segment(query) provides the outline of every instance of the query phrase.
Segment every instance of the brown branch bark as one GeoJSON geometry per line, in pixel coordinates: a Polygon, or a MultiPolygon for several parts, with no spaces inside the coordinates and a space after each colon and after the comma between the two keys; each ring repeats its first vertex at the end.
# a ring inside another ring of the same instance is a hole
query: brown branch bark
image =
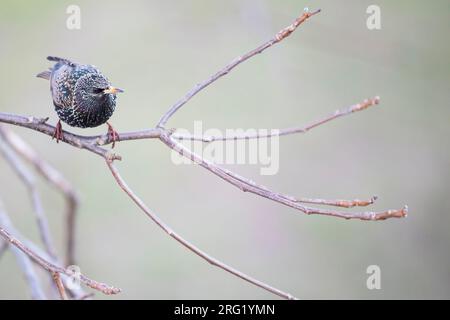
{"type": "MultiPolygon", "coordinates": [[[[37,118],[32,116],[28,117],[4,113],[1,113],[0,121],[2,122],[24,127],[38,131],[52,137],[55,129],[55,127],[47,124],[48,118],[37,118]]],[[[64,131],[64,138],[61,140],[77,148],[86,149],[99,155],[104,157],[108,155],[108,151],[95,145],[91,143],[89,139],[64,131]]],[[[110,157],[118,159],[112,153],[110,157]]]]}
{"type": "Polygon", "coordinates": [[[52,272],[52,276],[54,280],[56,286],[60,295],[61,300],[68,300],[68,298],[63,282],[62,282],[60,274],[57,272],[52,272]]]}

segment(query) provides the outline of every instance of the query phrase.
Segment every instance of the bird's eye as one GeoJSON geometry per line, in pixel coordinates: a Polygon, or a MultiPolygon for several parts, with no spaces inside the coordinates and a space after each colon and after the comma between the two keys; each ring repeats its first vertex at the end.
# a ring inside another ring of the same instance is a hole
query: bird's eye
{"type": "Polygon", "coordinates": [[[92,92],[95,94],[99,94],[103,92],[105,90],[101,88],[93,88],[92,92]]]}

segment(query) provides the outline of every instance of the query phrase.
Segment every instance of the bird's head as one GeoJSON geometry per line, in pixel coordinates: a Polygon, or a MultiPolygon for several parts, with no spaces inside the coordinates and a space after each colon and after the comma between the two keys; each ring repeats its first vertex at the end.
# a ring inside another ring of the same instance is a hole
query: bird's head
{"type": "Polygon", "coordinates": [[[106,104],[107,105],[115,103],[116,94],[118,93],[125,92],[121,89],[111,85],[107,78],[100,74],[95,73],[93,74],[87,74],[79,79],[77,82],[75,92],[76,92],[75,97],[77,104],[88,108],[93,107],[99,107],[106,104]]]}
{"type": "Polygon", "coordinates": [[[99,74],[93,74],[88,76],[88,78],[86,82],[86,89],[87,93],[93,96],[98,96],[100,97],[106,95],[117,95],[115,94],[120,93],[125,92],[121,89],[116,87],[111,86],[109,82],[103,75],[99,74]]]}

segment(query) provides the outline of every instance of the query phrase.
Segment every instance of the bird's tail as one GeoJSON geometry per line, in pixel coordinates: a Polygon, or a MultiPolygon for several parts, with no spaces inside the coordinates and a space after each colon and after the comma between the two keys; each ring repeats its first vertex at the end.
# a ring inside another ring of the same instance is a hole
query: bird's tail
{"type": "Polygon", "coordinates": [[[47,60],[54,62],[56,62],[56,65],[52,67],[48,70],[41,72],[35,76],[44,79],[49,80],[51,76],[52,71],[53,71],[63,65],[67,65],[73,67],[75,67],[75,63],[67,59],[62,58],[53,56],[49,56],[48,55],[47,60]]]}
{"type": "Polygon", "coordinates": [[[40,73],[36,75],[36,77],[44,79],[49,80],[51,75],[51,71],[50,70],[46,70],[42,72],[40,72],[40,73]]]}

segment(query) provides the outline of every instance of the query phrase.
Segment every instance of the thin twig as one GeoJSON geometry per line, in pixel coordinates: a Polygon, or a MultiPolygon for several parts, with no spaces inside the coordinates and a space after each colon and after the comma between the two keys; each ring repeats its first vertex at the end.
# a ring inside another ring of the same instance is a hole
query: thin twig
{"type": "Polygon", "coordinates": [[[354,199],[352,200],[344,200],[340,199],[340,200],[318,199],[304,198],[300,198],[296,199],[296,202],[313,204],[324,205],[340,207],[346,208],[350,208],[358,206],[359,207],[363,207],[368,206],[374,203],[378,198],[377,196],[373,196],[371,199],[367,200],[354,199]]]}
{"type": "Polygon", "coordinates": [[[222,262],[211,256],[194,245],[175,232],[167,225],[152,211],[145,204],[132,190],[127,184],[111,161],[106,161],[107,164],[116,181],[121,188],[151,220],[152,220],[165,232],[188,249],[211,264],[224,270],[248,282],[274,294],[286,299],[296,299],[291,294],[284,292],[261,281],[257,280],[234,268],[222,262]]]}
{"type": "Polygon", "coordinates": [[[156,127],[160,128],[164,128],[167,122],[177,111],[197,94],[208,86],[227,74],[237,66],[256,55],[261,53],[265,50],[280,42],[291,34],[300,25],[312,16],[320,12],[320,10],[313,12],[305,12],[295,20],[292,24],[278,32],[273,38],[251,51],[243,55],[238,57],[222,69],[206,80],[198,84],[193,88],[182,98],[173,105],[160,119],[156,127]]]}
{"type": "MultiPolygon", "coordinates": [[[[43,268],[51,273],[57,273],[64,274],[70,277],[76,275],[69,269],[65,269],[52,263],[48,261],[43,258],[26,246],[1,226],[0,227],[0,235],[12,245],[13,245],[29,256],[29,257],[43,268]]],[[[116,294],[120,292],[121,290],[103,283],[98,282],[87,277],[80,273],[78,276],[79,280],[89,287],[102,292],[107,295],[116,294]]]]}
{"type": "Polygon", "coordinates": [[[68,298],[63,282],[62,282],[60,274],[57,272],[51,272],[53,278],[56,286],[60,295],[61,300],[68,300],[68,298]]]}
{"type": "MultiPolygon", "coordinates": [[[[160,138],[168,147],[194,162],[245,192],[250,192],[273,201],[277,202],[301,211],[309,215],[314,214],[324,215],[338,217],[348,219],[373,220],[384,220],[390,218],[401,218],[406,217],[408,209],[406,205],[402,209],[388,210],[377,212],[344,212],[320,209],[300,205],[301,199],[296,199],[295,197],[279,193],[272,191],[266,187],[258,184],[251,180],[241,176],[229,170],[222,168],[208,160],[201,157],[190,150],[174,139],[170,137],[170,134],[163,134],[160,138]]],[[[321,200],[325,202],[327,200],[321,200]]]]}
{"type": "Polygon", "coordinates": [[[378,96],[373,98],[364,100],[360,103],[351,106],[345,109],[337,110],[332,114],[311,123],[305,126],[271,130],[265,133],[257,133],[259,132],[241,134],[222,136],[207,136],[203,135],[199,136],[174,132],[172,137],[179,140],[184,140],[208,142],[234,140],[271,138],[269,137],[282,136],[301,133],[305,133],[314,128],[336,119],[350,114],[356,112],[364,110],[372,106],[379,104],[380,100],[378,96]]]}

